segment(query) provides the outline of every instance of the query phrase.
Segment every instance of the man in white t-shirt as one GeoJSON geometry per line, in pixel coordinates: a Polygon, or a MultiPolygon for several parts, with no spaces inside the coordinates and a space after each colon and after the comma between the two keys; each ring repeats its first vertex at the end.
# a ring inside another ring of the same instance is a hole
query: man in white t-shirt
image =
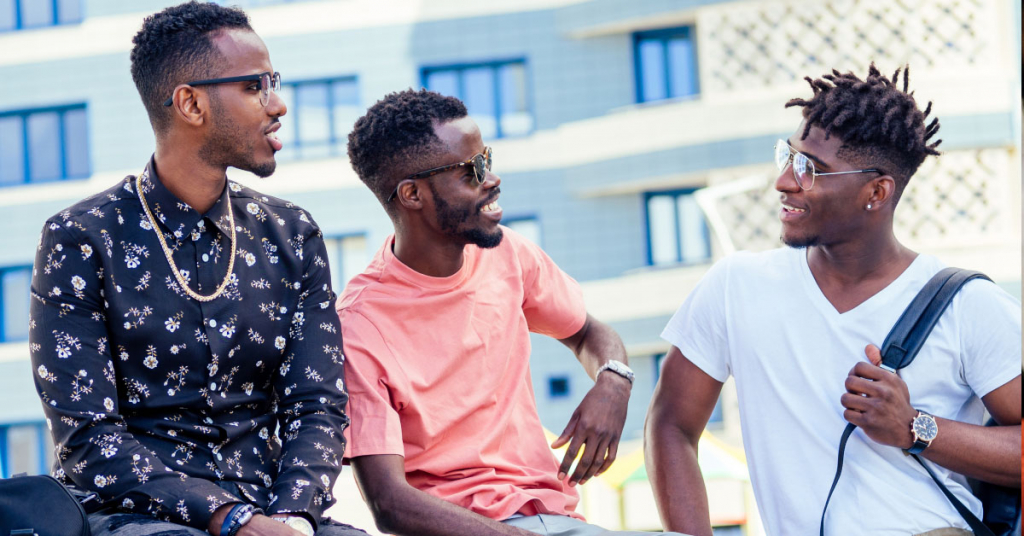
{"type": "Polygon", "coordinates": [[[803,121],[793,136],[776,144],[783,242],[791,248],[731,255],[712,268],[667,325],[662,336],[673,344],[652,402],[646,428],[647,468],[666,530],[711,535],[706,492],[697,461],[697,445],[725,380],[732,374],[736,382],[744,445],[759,510],[769,534],[816,534],[835,470],[840,437],[848,421],[858,426],[848,443],[843,474],[829,506],[824,533],[885,535],[968,534],[967,525],[922,467],[903,451],[918,450],[952,492],[979,517],[982,507],[967,486],[965,476],[1020,487],[1021,438],[1021,304],[990,282],[976,279],[965,286],[944,314],[913,364],[894,375],[881,368],[878,347],[912,298],[943,265],[934,256],[916,254],[899,243],[893,235],[893,212],[907,182],[927,156],[936,155],[938,120],[926,123],[931,104],[923,113],[907,90],[906,73],[900,90],[898,69],[890,80],[871,66],[866,80],[837,72],[809,82],[815,95],[809,99],[792,99],[786,106],[803,106],[803,121]],[[936,425],[938,433],[932,440],[912,433],[913,422],[936,425]],[[981,427],[986,408],[1001,426],[981,427]]]}

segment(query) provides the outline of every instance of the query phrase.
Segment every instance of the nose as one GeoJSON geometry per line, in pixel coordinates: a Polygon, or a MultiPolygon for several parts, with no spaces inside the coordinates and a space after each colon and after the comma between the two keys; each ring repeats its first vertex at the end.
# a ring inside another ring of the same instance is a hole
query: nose
{"type": "Polygon", "coordinates": [[[271,90],[269,94],[268,102],[266,108],[268,115],[275,117],[280,117],[286,115],[287,111],[287,107],[282,97],[275,91],[271,90]]]}
{"type": "Polygon", "coordinates": [[[485,180],[483,184],[483,188],[488,189],[497,187],[500,185],[501,181],[500,177],[496,174],[490,171],[486,171],[485,180]]]}
{"type": "Polygon", "coordinates": [[[782,192],[796,192],[801,189],[799,185],[796,181],[792,167],[792,163],[789,163],[779,174],[775,180],[774,186],[777,191],[782,192]]]}

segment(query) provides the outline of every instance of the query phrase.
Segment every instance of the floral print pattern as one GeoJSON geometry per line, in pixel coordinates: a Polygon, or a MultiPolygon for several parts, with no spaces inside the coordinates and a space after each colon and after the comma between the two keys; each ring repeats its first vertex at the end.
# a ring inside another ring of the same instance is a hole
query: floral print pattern
{"type": "Polygon", "coordinates": [[[108,505],[204,530],[217,506],[243,499],[271,513],[306,512],[315,520],[334,502],[332,491],[345,446],[343,432],[348,424],[340,330],[321,231],[301,208],[230,182],[213,208],[204,216],[176,198],[156,177],[149,164],[141,182],[159,229],[147,221],[131,176],[107,190],[80,202],[46,221],[39,244],[32,286],[30,346],[36,385],[55,444],[54,476],[68,484],[93,491],[108,505]],[[173,275],[154,232],[163,232],[176,262],[192,289],[208,295],[223,280],[231,250],[226,204],[233,203],[238,256],[227,291],[207,304],[188,298],[173,275]]]}

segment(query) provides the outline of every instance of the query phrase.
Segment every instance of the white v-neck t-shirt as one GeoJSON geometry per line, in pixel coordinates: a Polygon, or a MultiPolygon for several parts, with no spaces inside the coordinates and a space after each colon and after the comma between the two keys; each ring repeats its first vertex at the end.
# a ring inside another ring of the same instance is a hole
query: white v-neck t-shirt
{"type": "MultiPolygon", "coordinates": [[[[864,350],[869,343],[881,347],[886,335],[921,287],[945,265],[933,256],[921,255],[891,284],[850,311],[839,314],[819,289],[807,264],[806,250],[787,248],[758,253],[740,252],[715,264],[669,322],[661,335],[697,366],[719,382],[732,375],[736,381],[743,440],[759,510],[769,535],[817,534],[822,509],[835,473],[839,440],[846,425],[840,400],[848,373],[857,362],[867,360],[864,350]]],[[[937,324],[915,361],[899,373],[908,385],[913,407],[940,417],[980,424],[985,410],[980,398],[1021,374],[1021,304],[989,281],[971,281],[961,290],[937,324]]],[[[898,448],[876,444],[858,428],[848,442],[842,476],[829,506],[825,534],[912,535],[940,527],[968,527],[921,466],[898,448]]],[[[961,476],[931,463],[948,488],[977,514],[982,508],[961,476]]],[[[677,386],[683,397],[687,386],[677,386]]]]}

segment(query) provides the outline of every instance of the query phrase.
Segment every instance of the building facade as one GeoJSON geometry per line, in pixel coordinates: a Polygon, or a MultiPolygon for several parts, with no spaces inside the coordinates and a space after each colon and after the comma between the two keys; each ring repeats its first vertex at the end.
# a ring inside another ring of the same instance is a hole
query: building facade
{"type": "MultiPolygon", "coordinates": [[[[289,108],[280,133],[285,144],[275,176],[263,181],[232,170],[228,176],[308,208],[327,236],[337,290],[364,266],[392,229],[385,213],[348,165],[344,143],[355,119],[386,92],[422,86],[462,98],[493,149],[507,224],[539,243],[563,269],[582,283],[590,310],[621,333],[637,376],[624,437],[639,438],[661,358],[668,349],[658,334],[712,261],[733,250],[778,246],[777,200],[772,190],[774,141],[792,134],[800,120],[799,111],[782,107],[789,98],[810,94],[803,76],[817,77],[834,68],[864,73],[871,60],[888,73],[909,62],[918,101],[933,100],[945,154],[922,167],[897,210],[898,233],[910,246],[958,265],[983,270],[1019,297],[1021,275],[1020,0],[828,0],[488,0],[241,0],[221,2],[246,8],[284,80],[282,94],[289,108]]],[[[31,268],[42,221],[71,203],[143,168],[154,147],[153,134],[129,73],[130,43],[144,16],[175,2],[164,0],[0,0],[0,351],[0,475],[43,471],[50,455],[28,356],[27,321],[31,268]]],[[[535,336],[531,366],[535,393],[545,427],[558,434],[592,382],[558,342],[535,336]]],[[[728,383],[711,426],[724,442],[740,445],[734,393],[728,383]]]]}

